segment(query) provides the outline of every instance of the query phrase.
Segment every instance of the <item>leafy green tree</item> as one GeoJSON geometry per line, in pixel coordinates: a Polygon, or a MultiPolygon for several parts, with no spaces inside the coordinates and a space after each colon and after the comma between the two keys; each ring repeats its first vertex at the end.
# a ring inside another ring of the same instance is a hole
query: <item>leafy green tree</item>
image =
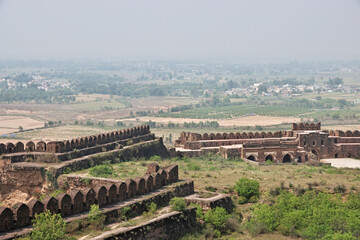
{"type": "Polygon", "coordinates": [[[183,211],[185,210],[187,206],[185,200],[183,198],[177,197],[175,197],[170,200],[171,210],[176,211],[183,211]]]}
{"type": "Polygon", "coordinates": [[[35,219],[33,221],[34,228],[32,233],[31,234],[31,239],[34,240],[59,240],[68,239],[65,235],[66,231],[66,224],[60,214],[53,214],[48,210],[45,212],[35,215],[35,219]]]}
{"type": "Polygon", "coordinates": [[[244,177],[242,178],[240,178],[235,184],[234,188],[238,195],[238,196],[242,196],[249,200],[250,198],[254,196],[259,197],[260,193],[260,185],[258,181],[249,179],[244,177]]]}
{"type": "Polygon", "coordinates": [[[216,207],[215,209],[208,210],[204,217],[205,221],[206,222],[214,226],[214,228],[222,232],[225,230],[225,226],[226,222],[229,217],[229,216],[224,208],[220,207],[216,207]]]}

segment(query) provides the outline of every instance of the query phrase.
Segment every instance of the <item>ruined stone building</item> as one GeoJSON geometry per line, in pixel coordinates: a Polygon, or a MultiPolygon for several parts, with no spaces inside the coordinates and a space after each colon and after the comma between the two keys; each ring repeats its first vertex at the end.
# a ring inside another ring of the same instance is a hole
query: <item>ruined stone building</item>
{"type": "Polygon", "coordinates": [[[219,153],[226,158],[240,158],[247,159],[258,162],[264,162],[268,160],[277,163],[317,161],[328,158],[337,158],[360,157],[360,131],[345,131],[321,130],[321,123],[302,123],[298,124],[294,123],[291,131],[266,132],[221,133],[202,134],[183,132],[175,144],[176,150],[176,154],[184,156],[198,156],[210,153],[219,153]]]}

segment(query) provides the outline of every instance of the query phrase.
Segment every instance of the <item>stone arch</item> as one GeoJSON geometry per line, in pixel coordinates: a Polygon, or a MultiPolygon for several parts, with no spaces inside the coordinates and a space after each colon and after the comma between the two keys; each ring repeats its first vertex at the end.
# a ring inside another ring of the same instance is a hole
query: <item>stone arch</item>
{"type": "Polygon", "coordinates": [[[86,188],[88,189],[85,189],[81,191],[84,197],[84,207],[86,210],[90,209],[90,206],[96,203],[96,195],[95,191],[91,188],[86,188]]]}
{"type": "Polygon", "coordinates": [[[232,131],[230,134],[229,132],[228,139],[235,139],[236,138],[234,133],[232,131]]]}
{"type": "Polygon", "coordinates": [[[12,143],[8,142],[7,144],[6,142],[6,152],[9,153],[14,153],[15,151],[15,145],[12,143]]]}
{"type": "Polygon", "coordinates": [[[123,131],[119,131],[119,140],[125,139],[124,138],[124,132],[123,131]]]}
{"type": "Polygon", "coordinates": [[[84,147],[89,147],[89,138],[88,137],[84,137],[84,147]]]}
{"type": "Polygon", "coordinates": [[[0,154],[2,154],[6,153],[6,148],[5,144],[0,143],[0,154]]]}
{"type": "Polygon", "coordinates": [[[125,183],[126,182],[120,182],[116,184],[118,192],[118,199],[119,201],[123,201],[123,200],[127,199],[127,187],[125,183]]]}
{"type": "Polygon", "coordinates": [[[281,137],[281,133],[282,132],[278,131],[273,134],[273,138],[280,138],[281,137]]]}
{"type": "Polygon", "coordinates": [[[360,137],[360,132],[357,130],[356,129],[353,133],[353,137],[360,137]]]}
{"type": "Polygon", "coordinates": [[[50,211],[51,213],[56,214],[57,214],[59,209],[58,208],[58,203],[57,199],[53,198],[55,197],[50,196],[46,196],[42,202],[43,202],[44,206],[45,209],[50,211]]]}
{"type": "Polygon", "coordinates": [[[245,132],[243,132],[242,135],[242,139],[247,139],[248,138],[248,134],[245,132]]]}
{"type": "Polygon", "coordinates": [[[223,133],[222,136],[223,139],[227,139],[228,138],[228,134],[227,133],[223,133]]]}
{"type": "Polygon", "coordinates": [[[146,184],[146,191],[149,192],[153,191],[154,180],[152,176],[150,174],[146,174],[144,177],[146,184]]]}
{"type": "Polygon", "coordinates": [[[14,214],[12,210],[8,208],[2,207],[0,205],[0,232],[8,231],[12,229],[13,229],[14,225],[13,226],[14,218],[14,214]]]}
{"type": "Polygon", "coordinates": [[[157,189],[162,187],[162,179],[160,174],[158,173],[160,172],[157,172],[150,175],[154,176],[153,177],[154,183],[153,187],[155,188],[153,189],[157,189]]]}
{"type": "Polygon", "coordinates": [[[125,183],[127,187],[127,197],[130,198],[136,195],[137,190],[136,187],[137,189],[136,182],[132,179],[127,179],[125,182],[125,183]]]}
{"type": "Polygon", "coordinates": [[[44,204],[41,202],[37,200],[34,199],[32,200],[27,204],[29,208],[30,212],[30,218],[34,219],[36,214],[40,214],[40,213],[44,212],[44,204]]]}
{"type": "Polygon", "coordinates": [[[162,180],[162,186],[168,185],[167,184],[167,174],[165,170],[164,169],[160,169],[159,172],[160,175],[162,180]]]}
{"type": "Polygon", "coordinates": [[[109,203],[113,203],[117,201],[117,188],[115,184],[109,184],[106,186],[108,194],[107,198],[109,203]]]}
{"type": "Polygon", "coordinates": [[[347,130],[345,134],[346,136],[347,137],[353,137],[353,133],[349,130],[348,131],[347,130]]]}
{"type": "Polygon", "coordinates": [[[15,145],[15,152],[24,152],[24,144],[21,142],[17,142],[15,145]]]}
{"type": "Polygon", "coordinates": [[[261,133],[261,138],[266,138],[267,136],[268,135],[264,132],[261,133]]]}
{"type": "Polygon", "coordinates": [[[71,197],[67,194],[65,193],[60,193],[56,198],[58,202],[58,206],[61,216],[67,216],[72,214],[72,201],[71,197]]]}
{"type": "Polygon", "coordinates": [[[85,139],[84,138],[80,138],[79,141],[79,148],[84,148],[85,146],[85,139]]]}
{"type": "Polygon", "coordinates": [[[254,137],[257,138],[262,138],[259,132],[255,132],[254,137]]]}
{"type": "Polygon", "coordinates": [[[206,133],[204,133],[202,137],[203,140],[208,140],[209,139],[209,135],[206,133]]]}
{"type": "Polygon", "coordinates": [[[94,190],[96,194],[96,199],[97,203],[99,206],[103,206],[107,204],[107,191],[106,187],[103,186],[99,186],[94,189],[94,190]]]}
{"type": "Polygon", "coordinates": [[[285,163],[290,163],[292,160],[292,156],[289,154],[285,154],[283,157],[283,158],[282,162],[285,163]]]}
{"type": "Polygon", "coordinates": [[[311,123],[310,126],[311,131],[312,130],[316,130],[316,126],[315,123],[311,123]]]}
{"type": "Polygon", "coordinates": [[[114,132],[111,132],[110,137],[110,139],[108,140],[112,141],[110,142],[115,141],[115,136],[114,132]]]}
{"type": "Polygon", "coordinates": [[[213,133],[211,133],[210,136],[210,140],[215,140],[216,138],[215,134],[213,133]]]}
{"type": "Polygon", "coordinates": [[[275,160],[274,156],[271,154],[270,154],[265,157],[265,161],[271,160],[269,161],[273,162],[275,160]]]}
{"type": "Polygon", "coordinates": [[[304,128],[305,128],[303,123],[301,123],[297,126],[299,126],[299,130],[304,130],[304,128]]]}
{"type": "Polygon", "coordinates": [[[298,156],[297,160],[298,158],[297,162],[300,163],[302,162],[302,158],[303,157],[299,156],[298,156]]]}
{"type": "Polygon", "coordinates": [[[35,150],[35,143],[31,141],[30,141],[26,143],[26,148],[25,146],[26,151],[27,151],[31,152],[35,150]]]}
{"type": "Polygon", "coordinates": [[[41,141],[37,143],[36,146],[36,150],[39,152],[45,152],[46,150],[46,143],[43,141],[41,141]]]}
{"type": "Polygon", "coordinates": [[[76,145],[74,140],[73,138],[70,142],[70,145],[71,149],[75,149],[76,147],[76,145]]]}
{"type": "Polygon", "coordinates": [[[249,132],[248,135],[249,140],[250,139],[254,138],[254,136],[253,132],[249,132]]]}
{"type": "Polygon", "coordinates": [[[30,217],[30,212],[29,207],[25,204],[21,203],[23,204],[18,204],[19,206],[14,209],[14,219],[16,222],[16,226],[17,228],[21,228],[26,226],[30,224],[30,220],[29,215],[30,217]]]}
{"type": "Polygon", "coordinates": [[[255,161],[257,160],[255,156],[253,155],[251,155],[247,157],[248,160],[255,161]]]}
{"type": "Polygon", "coordinates": [[[98,142],[97,136],[94,135],[93,138],[93,146],[95,146],[98,142]]]}
{"type": "Polygon", "coordinates": [[[131,137],[131,133],[130,129],[127,129],[126,132],[126,137],[131,137]]]}
{"type": "Polygon", "coordinates": [[[320,159],[320,155],[317,150],[313,150],[311,151],[313,155],[314,154],[316,157],[318,161],[320,159]]]}
{"type": "Polygon", "coordinates": [[[241,137],[241,133],[239,132],[238,131],[235,135],[236,140],[237,139],[240,139],[241,137]]]}
{"type": "Polygon", "coordinates": [[[305,129],[303,130],[310,130],[310,126],[309,123],[305,123],[304,126],[305,129]]]}
{"type": "Polygon", "coordinates": [[[115,140],[119,140],[119,132],[117,130],[115,133],[115,140]]]}
{"type": "Polygon", "coordinates": [[[133,180],[136,182],[137,190],[137,194],[140,195],[144,194],[146,191],[146,183],[145,179],[141,177],[138,177],[133,180]]]}
{"type": "Polygon", "coordinates": [[[65,150],[66,152],[71,151],[71,146],[69,141],[67,140],[68,141],[64,141],[65,150]]]}
{"type": "Polygon", "coordinates": [[[268,132],[267,134],[267,138],[273,138],[273,133],[272,132],[268,132]]]}
{"type": "Polygon", "coordinates": [[[73,215],[81,212],[84,210],[84,196],[82,192],[78,190],[74,190],[69,193],[69,194],[71,198],[72,208],[73,215]]]}
{"type": "Polygon", "coordinates": [[[219,139],[217,140],[222,139],[222,134],[218,133],[216,135],[216,139],[219,139]]]}

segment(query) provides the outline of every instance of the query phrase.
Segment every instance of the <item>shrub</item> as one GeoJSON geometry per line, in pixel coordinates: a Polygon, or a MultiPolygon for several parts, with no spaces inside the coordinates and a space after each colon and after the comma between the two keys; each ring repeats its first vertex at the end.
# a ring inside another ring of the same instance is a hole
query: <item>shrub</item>
{"type": "Polygon", "coordinates": [[[65,235],[66,231],[66,224],[60,214],[53,214],[48,210],[45,211],[45,212],[38,214],[35,215],[35,219],[33,221],[34,228],[31,234],[31,239],[36,240],[57,240],[68,239],[65,235]]]}
{"type": "Polygon", "coordinates": [[[188,206],[191,207],[195,207],[196,209],[196,215],[198,219],[203,219],[204,217],[203,209],[201,208],[199,204],[192,203],[188,206]]]}
{"type": "Polygon", "coordinates": [[[242,196],[241,195],[238,199],[238,204],[244,204],[248,202],[248,199],[246,197],[242,196]]]}
{"type": "Polygon", "coordinates": [[[250,203],[254,203],[258,202],[258,197],[256,196],[252,196],[249,200],[250,203]]]}
{"type": "Polygon", "coordinates": [[[117,176],[113,168],[114,167],[109,164],[103,164],[105,165],[100,165],[93,167],[90,171],[90,175],[94,177],[105,177],[117,176]]]}
{"type": "Polygon", "coordinates": [[[101,212],[99,209],[99,205],[95,204],[93,204],[92,206],[91,204],[90,210],[88,216],[88,220],[91,226],[96,227],[94,228],[102,229],[104,226],[104,217],[102,217],[101,212]]]}
{"type": "Polygon", "coordinates": [[[240,228],[240,224],[238,219],[236,217],[232,216],[230,216],[226,221],[225,225],[225,229],[229,230],[233,232],[241,232],[240,228]]]}
{"type": "Polygon", "coordinates": [[[212,209],[207,212],[204,217],[205,221],[210,224],[214,226],[215,229],[221,231],[222,233],[225,229],[225,226],[226,222],[229,217],[229,216],[224,208],[220,207],[216,207],[215,209],[212,209]]]}
{"type": "Polygon", "coordinates": [[[346,192],[346,188],[345,185],[341,184],[339,184],[333,189],[334,191],[334,193],[338,193],[343,194],[346,192]]]}
{"type": "Polygon", "coordinates": [[[345,203],[341,196],[323,192],[307,191],[303,195],[297,196],[287,192],[282,192],[273,205],[261,204],[255,205],[253,213],[254,217],[249,220],[247,224],[253,230],[254,226],[262,224],[266,226],[265,232],[272,232],[276,230],[285,235],[300,237],[306,239],[352,239],[352,236],[360,237],[360,222],[359,218],[360,214],[360,198],[355,195],[349,196],[345,203]],[[331,238],[330,236],[338,234],[337,238],[331,238]]]}
{"type": "Polygon", "coordinates": [[[253,196],[259,197],[260,193],[260,185],[258,181],[249,179],[244,177],[245,178],[241,178],[236,182],[234,187],[236,192],[237,192],[238,196],[242,196],[246,198],[246,199],[250,199],[253,196]]]}
{"type": "Polygon", "coordinates": [[[157,209],[157,205],[153,202],[152,202],[149,204],[150,203],[146,204],[146,211],[142,214],[145,216],[152,216],[156,213],[157,209]]]}
{"type": "Polygon", "coordinates": [[[183,211],[185,210],[187,206],[185,200],[183,198],[175,197],[170,200],[171,210],[176,211],[183,211]]]}

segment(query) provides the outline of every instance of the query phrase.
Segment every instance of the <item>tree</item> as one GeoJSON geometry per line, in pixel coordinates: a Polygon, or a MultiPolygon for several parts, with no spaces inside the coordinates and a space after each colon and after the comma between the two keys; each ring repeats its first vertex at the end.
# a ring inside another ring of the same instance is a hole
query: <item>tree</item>
{"type": "Polygon", "coordinates": [[[183,198],[175,197],[170,200],[171,210],[176,211],[183,211],[185,210],[187,206],[184,199],[183,198]]]}
{"type": "Polygon", "coordinates": [[[19,126],[19,130],[20,132],[23,131],[23,127],[21,126],[19,126]]]}
{"type": "Polygon", "coordinates": [[[240,178],[235,184],[234,188],[239,196],[242,196],[245,197],[248,201],[251,197],[256,196],[254,197],[259,197],[260,193],[260,185],[258,181],[249,179],[244,177],[242,178],[240,178]]]}
{"type": "Polygon", "coordinates": [[[209,223],[214,226],[214,228],[222,232],[225,230],[225,225],[227,220],[229,216],[224,208],[220,207],[216,207],[215,209],[208,210],[204,217],[205,221],[208,223],[209,223]]]}
{"type": "Polygon", "coordinates": [[[66,231],[66,224],[60,214],[53,214],[48,210],[45,212],[35,215],[35,219],[33,221],[34,228],[32,233],[31,235],[31,239],[36,240],[59,240],[68,239],[65,235],[66,231]]]}
{"type": "Polygon", "coordinates": [[[257,94],[258,93],[259,94],[263,93],[267,93],[268,91],[266,86],[264,85],[260,85],[258,88],[257,94]]]}

